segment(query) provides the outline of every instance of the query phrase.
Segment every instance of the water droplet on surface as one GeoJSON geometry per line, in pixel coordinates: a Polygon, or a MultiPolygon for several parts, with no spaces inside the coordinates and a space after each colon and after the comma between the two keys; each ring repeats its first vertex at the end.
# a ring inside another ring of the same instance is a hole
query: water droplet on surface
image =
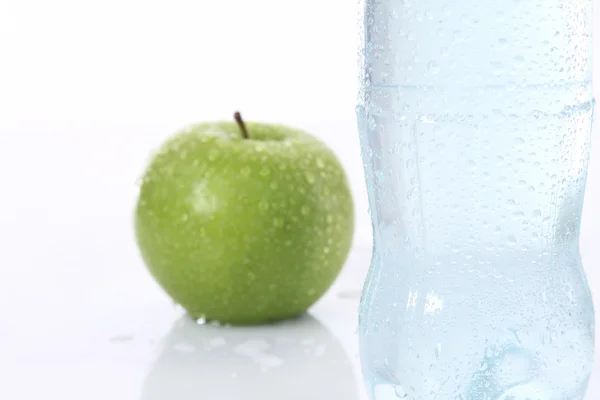
{"type": "Polygon", "coordinates": [[[358,299],[361,297],[361,293],[362,293],[361,289],[347,289],[349,290],[344,290],[339,292],[337,295],[338,298],[343,299],[358,299]]]}
{"type": "Polygon", "coordinates": [[[206,324],[207,321],[205,317],[203,316],[196,319],[196,323],[199,325],[203,325],[206,324]]]}
{"type": "Polygon", "coordinates": [[[123,343],[128,342],[133,340],[133,336],[129,335],[118,335],[110,338],[109,341],[112,343],[123,343]]]}
{"type": "Polygon", "coordinates": [[[178,343],[173,346],[173,349],[177,351],[187,353],[191,353],[195,351],[196,350],[195,346],[192,345],[187,343],[178,343]]]}
{"type": "Polygon", "coordinates": [[[218,347],[226,345],[226,339],[222,337],[218,337],[211,339],[209,342],[210,345],[214,347],[218,347]]]}

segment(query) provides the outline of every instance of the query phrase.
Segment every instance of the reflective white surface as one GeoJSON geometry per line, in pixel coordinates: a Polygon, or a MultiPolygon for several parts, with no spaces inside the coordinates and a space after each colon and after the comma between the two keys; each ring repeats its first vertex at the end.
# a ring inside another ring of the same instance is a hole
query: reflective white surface
{"type": "MultiPolygon", "coordinates": [[[[2,185],[0,200],[0,343],[0,399],[124,400],[255,399],[365,400],[359,368],[356,330],[358,297],[370,259],[369,235],[357,139],[336,133],[353,131],[354,119],[308,124],[304,127],[326,139],[344,160],[356,192],[358,219],[356,245],[342,273],[330,291],[301,319],[277,325],[243,329],[199,325],[187,319],[158,288],[143,266],[133,239],[131,213],[135,197],[134,181],[144,163],[148,148],[171,127],[165,126],[86,125],[71,123],[0,125],[0,181],[2,185]]],[[[599,254],[600,153],[594,149],[584,210],[581,244],[584,266],[597,303],[600,291],[599,254]]],[[[593,376],[587,400],[600,399],[600,376],[593,376]]]]}

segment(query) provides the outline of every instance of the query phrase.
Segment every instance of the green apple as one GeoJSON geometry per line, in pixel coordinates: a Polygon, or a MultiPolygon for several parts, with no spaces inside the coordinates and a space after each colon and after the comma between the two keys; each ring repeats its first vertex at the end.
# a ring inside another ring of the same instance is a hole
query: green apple
{"type": "Polygon", "coordinates": [[[334,153],[320,141],[305,132],[284,126],[258,123],[244,123],[236,112],[236,121],[205,123],[192,126],[174,135],[154,154],[143,176],[135,214],[136,238],[143,258],[151,274],[173,300],[185,308],[192,317],[232,324],[259,324],[288,318],[301,314],[324,294],[333,282],[344,264],[351,245],[354,227],[353,203],[346,175],[334,153]]]}

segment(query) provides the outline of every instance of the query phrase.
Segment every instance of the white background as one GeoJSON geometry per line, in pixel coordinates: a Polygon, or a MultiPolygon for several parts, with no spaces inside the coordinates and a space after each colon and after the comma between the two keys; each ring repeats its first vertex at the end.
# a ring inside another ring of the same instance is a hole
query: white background
{"type": "MultiPolygon", "coordinates": [[[[370,231],[354,111],[357,73],[357,3],[339,0],[228,0],[106,0],[102,1],[60,0],[0,0],[0,355],[0,372],[7,378],[0,391],[0,398],[26,399],[61,393],[64,399],[81,398],[89,386],[94,388],[86,398],[133,399],[153,355],[142,344],[108,359],[111,352],[98,344],[122,334],[148,338],[149,343],[165,334],[173,321],[171,306],[144,271],[133,240],[131,217],[137,181],[150,151],[175,130],[192,122],[228,118],[238,108],[246,119],[279,122],[303,128],[325,140],[340,157],[352,182],[357,212],[356,248],[368,248],[370,231]]],[[[600,236],[596,206],[600,200],[600,152],[594,143],[582,232],[582,252],[592,287],[597,294],[596,247],[600,236]]],[[[343,329],[353,329],[353,306],[338,312],[336,306],[318,306],[315,312],[354,358],[355,339],[343,329]],[[340,320],[340,315],[348,316],[350,322],[340,320]]],[[[342,289],[357,290],[364,274],[349,274],[342,289]]],[[[369,262],[367,250],[352,258],[363,267],[369,262]]],[[[596,53],[595,88],[600,84],[600,51],[596,53]]],[[[600,7],[596,6],[596,21],[600,21],[600,7]]]]}

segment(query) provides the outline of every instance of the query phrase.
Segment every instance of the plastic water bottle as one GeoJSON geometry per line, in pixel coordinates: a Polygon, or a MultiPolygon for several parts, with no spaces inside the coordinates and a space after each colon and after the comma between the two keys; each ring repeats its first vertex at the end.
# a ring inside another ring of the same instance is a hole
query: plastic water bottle
{"type": "Polygon", "coordinates": [[[578,242],[593,115],[592,76],[592,0],[365,0],[362,8],[364,24],[359,102],[357,109],[374,236],[374,252],[360,307],[360,342],[362,370],[372,400],[582,400],[590,377],[594,347],[594,309],[579,255],[578,242]]]}

